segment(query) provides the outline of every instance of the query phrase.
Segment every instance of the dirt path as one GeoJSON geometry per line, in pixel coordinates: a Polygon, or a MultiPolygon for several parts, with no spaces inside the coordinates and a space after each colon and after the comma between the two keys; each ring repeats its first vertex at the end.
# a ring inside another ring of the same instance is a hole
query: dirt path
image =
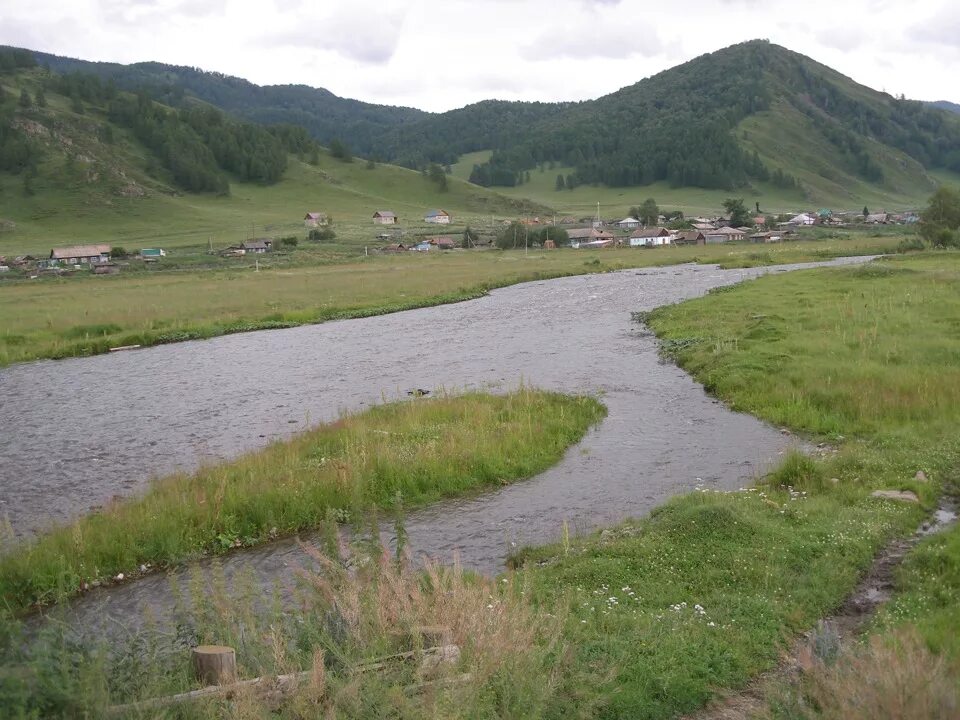
{"type": "Polygon", "coordinates": [[[766,690],[777,681],[796,681],[814,659],[813,645],[818,635],[839,638],[841,649],[863,633],[868,623],[882,605],[892,598],[895,588],[895,573],[910,551],[922,540],[931,535],[945,530],[957,522],[957,501],[945,496],[936,511],[911,536],[894,540],[881,551],[866,574],[836,613],[822,619],[817,626],[799,637],[784,654],[779,665],[774,669],[757,677],[745,688],[738,692],[719,696],[706,707],[693,715],[686,716],[686,720],[748,720],[758,717],[768,706],[766,690]]]}

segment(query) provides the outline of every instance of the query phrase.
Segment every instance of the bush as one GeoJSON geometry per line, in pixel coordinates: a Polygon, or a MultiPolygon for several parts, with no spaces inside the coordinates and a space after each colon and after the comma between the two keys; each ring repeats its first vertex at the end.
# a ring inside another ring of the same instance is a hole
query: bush
{"type": "Polygon", "coordinates": [[[913,251],[923,250],[925,246],[921,239],[915,236],[902,239],[896,248],[896,252],[901,254],[913,251]]]}
{"type": "Polygon", "coordinates": [[[292,248],[296,247],[298,244],[298,238],[294,236],[289,236],[287,237],[280,238],[279,242],[281,246],[292,248]]]}
{"type": "Polygon", "coordinates": [[[537,235],[537,241],[541,244],[548,240],[552,240],[557,246],[566,245],[569,239],[568,232],[563,228],[556,226],[549,226],[541,229],[537,235]]]}
{"type": "Polygon", "coordinates": [[[310,230],[307,238],[312,241],[327,241],[332,240],[336,237],[335,233],[331,227],[327,226],[327,227],[318,228],[310,230]]]}

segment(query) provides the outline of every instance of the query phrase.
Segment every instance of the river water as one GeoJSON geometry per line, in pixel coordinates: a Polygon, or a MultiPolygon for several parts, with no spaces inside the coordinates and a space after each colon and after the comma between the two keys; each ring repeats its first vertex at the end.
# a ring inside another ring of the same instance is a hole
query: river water
{"type": "MultiPolygon", "coordinates": [[[[466,567],[495,574],[512,547],[557,540],[564,521],[580,532],[644,514],[670,496],[697,487],[735,489],[763,472],[792,442],[790,438],[750,416],[727,410],[677,367],[659,360],[656,341],[629,314],[698,296],[715,287],[810,265],[738,270],[686,265],[531,282],[497,290],[482,299],[382,316],[280,330],[256,332],[88,358],[28,363],[0,370],[0,510],[23,537],[120,497],[143,491],[153,477],[235,456],[339,415],[405,395],[410,388],[508,389],[522,382],[550,390],[601,394],[610,415],[555,467],[532,479],[463,499],[444,501],[408,514],[411,551],[448,561],[456,551],[466,567]]],[[[167,577],[159,573],[127,584],[92,592],[74,603],[73,611],[90,622],[129,621],[148,605],[160,613],[171,603],[167,577]]],[[[228,577],[241,568],[252,568],[266,582],[291,579],[304,556],[295,541],[280,541],[223,558],[228,577]]],[[[865,257],[820,264],[862,263],[865,257]]]]}

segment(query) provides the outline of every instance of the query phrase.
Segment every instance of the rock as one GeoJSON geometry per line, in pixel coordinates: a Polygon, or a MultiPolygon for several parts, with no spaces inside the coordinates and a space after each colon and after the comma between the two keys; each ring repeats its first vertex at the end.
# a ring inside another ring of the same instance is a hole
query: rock
{"type": "Polygon", "coordinates": [[[914,478],[917,482],[927,482],[928,479],[925,473],[921,470],[918,470],[914,478]]]}
{"type": "Polygon", "coordinates": [[[123,573],[118,573],[114,578],[115,581],[123,581],[125,577],[123,573]]]}
{"type": "Polygon", "coordinates": [[[146,565],[145,564],[141,564],[139,567],[139,571],[142,573],[146,573],[148,569],[146,565]]]}
{"type": "Polygon", "coordinates": [[[780,428],[779,432],[783,435],[791,435],[791,432],[786,428],[780,428]]]}
{"type": "Polygon", "coordinates": [[[834,485],[838,485],[840,482],[839,478],[834,477],[829,480],[830,483],[834,485]]]}
{"type": "Polygon", "coordinates": [[[902,502],[919,503],[919,499],[916,494],[911,491],[883,490],[877,490],[871,493],[871,497],[902,502]]]}

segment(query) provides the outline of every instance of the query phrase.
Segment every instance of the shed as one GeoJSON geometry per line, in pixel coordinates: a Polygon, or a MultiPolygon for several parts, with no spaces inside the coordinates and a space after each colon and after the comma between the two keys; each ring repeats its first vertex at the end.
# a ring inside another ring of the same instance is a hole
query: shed
{"type": "Polygon", "coordinates": [[[707,242],[704,233],[698,230],[685,230],[677,233],[674,243],[678,245],[703,245],[707,242]]]}
{"type": "Polygon", "coordinates": [[[389,225],[397,224],[399,222],[399,218],[394,212],[386,210],[378,210],[373,215],[373,221],[378,224],[389,225]]]}
{"type": "Polygon", "coordinates": [[[262,254],[271,250],[272,246],[272,239],[257,239],[245,241],[241,244],[241,249],[247,252],[258,254],[262,254]]]}
{"type": "Polygon", "coordinates": [[[631,217],[626,217],[615,224],[622,229],[634,229],[639,227],[641,223],[637,218],[631,217]]]}
{"type": "Polygon", "coordinates": [[[439,236],[427,238],[428,243],[440,249],[446,250],[455,249],[455,244],[452,238],[448,236],[439,236]]]}
{"type": "Polygon", "coordinates": [[[424,222],[439,224],[449,224],[451,221],[451,215],[444,210],[440,209],[434,209],[427,212],[424,217],[424,222]]]}
{"type": "Polygon", "coordinates": [[[315,212],[307,212],[304,218],[304,227],[315,227],[328,225],[328,218],[325,213],[315,212]]]}

